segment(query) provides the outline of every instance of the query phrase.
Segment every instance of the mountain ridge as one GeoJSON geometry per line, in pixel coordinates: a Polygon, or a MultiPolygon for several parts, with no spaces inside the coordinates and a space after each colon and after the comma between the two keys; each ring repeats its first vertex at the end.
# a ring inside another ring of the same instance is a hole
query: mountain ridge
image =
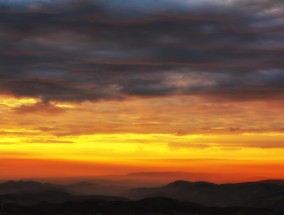
{"type": "Polygon", "coordinates": [[[131,200],[138,201],[142,199],[160,197],[174,199],[180,201],[190,202],[203,205],[210,207],[253,207],[255,208],[264,206],[270,208],[276,207],[281,208],[282,201],[284,204],[284,185],[282,185],[282,180],[271,179],[262,181],[237,183],[218,184],[202,181],[194,182],[182,180],[177,180],[162,186],[152,187],[128,189],[120,188],[116,186],[95,184],[87,181],[65,185],[46,183],[42,183],[35,181],[7,181],[0,184],[0,200],[6,202],[28,205],[34,204],[40,201],[57,202],[61,203],[67,201],[74,200],[76,201],[88,199],[131,200]],[[117,195],[109,195],[113,192],[117,193],[117,195]]]}
{"type": "Polygon", "coordinates": [[[137,188],[131,190],[124,195],[125,197],[133,200],[137,200],[145,198],[149,198],[157,196],[161,196],[176,199],[180,201],[187,201],[213,207],[230,207],[234,206],[255,207],[261,207],[261,203],[271,206],[278,201],[282,201],[282,193],[284,193],[284,185],[277,183],[272,183],[272,181],[266,182],[248,182],[232,184],[217,184],[205,182],[191,182],[178,180],[163,186],[148,188],[137,188]],[[268,200],[269,198],[272,202],[268,204],[268,200]],[[272,201],[274,196],[275,202],[272,201]]]}

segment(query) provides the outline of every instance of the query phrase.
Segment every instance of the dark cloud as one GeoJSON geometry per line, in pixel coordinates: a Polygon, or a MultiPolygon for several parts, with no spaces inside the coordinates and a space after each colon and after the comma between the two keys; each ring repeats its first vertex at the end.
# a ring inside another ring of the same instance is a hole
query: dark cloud
{"type": "Polygon", "coordinates": [[[0,1],[0,93],[24,97],[29,96],[39,98],[45,103],[52,101],[68,101],[75,102],[111,99],[124,99],[130,96],[162,96],[184,94],[205,96],[211,98],[243,100],[258,99],[284,99],[284,65],[283,61],[284,49],[284,18],[278,15],[284,10],[283,1],[246,1],[242,0],[228,1],[225,5],[220,1],[170,1],[135,1],[73,1],[67,0],[59,3],[52,1],[29,1],[19,4],[14,1],[4,2],[0,1]]]}

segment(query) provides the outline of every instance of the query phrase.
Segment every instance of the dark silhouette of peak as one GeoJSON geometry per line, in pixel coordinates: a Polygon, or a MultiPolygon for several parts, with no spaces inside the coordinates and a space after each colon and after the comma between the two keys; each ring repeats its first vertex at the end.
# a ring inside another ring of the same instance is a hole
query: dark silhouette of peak
{"type": "Polygon", "coordinates": [[[57,189],[73,195],[95,195],[118,196],[121,194],[127,192],[128,188],[120,186],[104,185],[96,184],[85,181],[66,185],[43,183],[32,181],[8,181],[0,184],[0,195],[14,194],[27,193],[36,192],[40,192],[57,189]]]}
{"type": "Polygon", "coordinates": [[[200,181],[198,182],[194,182],[194,185],[209,186],[216,186],[216,184],[208,182],[200,181]]]}
{"type": "Polygon", "coordinates": [[[163,186],[166,188],[171,188],[184,189],[188,189],[192,187],[206,187],[217,186],[217,185],[212,183],[200,181],[201,182],[192,182],[179,180],[168,184],[169,185],[163,186]]]}
{"type": "Polygon", "coordinates": [[[52,185],[47,184],[43,184],[38,182],[32,181],[8,181],[1,184],[0,185],[0,195],[8,194],[25,192],[30,191],[34,191],[44,189],[51,186],[52,185]]]}
{"type": "Polygon", "coordinates": [[[99,186],[96,184],[84,181],[81,182],[75,183],[73,183],[67,186],[99,186]]]}
{"type": "Polygon", "coordinates": [[[268,180],[264,180],[258,182],[260,183],[269,183],[273,184],[284,185],[284,179],[270,179],[268,180]]]}
{"type": "Polygon", "coordinates": [[[178,181],[175,181],[171,183],[170,183],[167,185],[165,186],[170,187],[178,187],[176,188],[181,187],[188,187],[192,186],[193,183],[188,181],[176,180],[178,181]]]}
{"type": "Polygon", "coordinates": [[[28,187],[35,186],[39,186],[43,185],[42,183],[33,181],[8,181],[6,182],[5,182],[1,184],[0,185],[1,186],[7,187],[12,186],[10,187],[15,186],[19,186],[17,187],[24,186],[30,186],[28,187]]]}
{"type": "Polygon", "coordinates": [[[74,195],[62,189],[54,187],[52,187],[48,189],[38,190],[33,190],[25,192],[4,195],[0,195],[0,202],[5,203],[12,203],[25,206],[28,206],[37,204],[41,202],[56,203],[62,203],[71,201],[73,202],[75,201],[92,200],[98,199],[108,201],[124,201],[128,200],[122,197],[109,196],[99,195],[74,195]]]}
{"type": "Polygon", "coordinates": [[[93,183],[85,182],[81,182],[72,184],[68,185],[64,185],[60,187],[73,194],[78,195],[105,195],[116,196],[120,195],[128,190],[128,188],[120,186],[108,185],[102,185],[93,183]]]}
{"type": "Polygon", "coordinates": [[[60,186],[65,189],[70,191],[71,190],[83,190],[87,189],[85,190],[95,189],[100,187],[100,185],[91,183],[89,182],[77,182],[79,183],[74,183],[66,185],[64,185],[60,186]]]}

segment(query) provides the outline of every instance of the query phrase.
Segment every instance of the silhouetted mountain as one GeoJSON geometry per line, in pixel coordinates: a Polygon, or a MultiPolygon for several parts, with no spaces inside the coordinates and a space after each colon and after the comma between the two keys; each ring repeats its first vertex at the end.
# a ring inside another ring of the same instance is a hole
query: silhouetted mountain
{"type": "Polygon", "coordinates": [[[0,201],[2,202],[6,202],[13,203],[21,205],[31,205],[36,204],[42,201],[46,201],[56,203],[60,203],[73,200],[74,198],[73,196],[63,191],[54,189],[49,189],[51,190],[47,190],[32,192],[33,191],[23,193],[23,192],[16,194],[1,195],[0,197],[0,201]]]}
{"type": "Polygon", "coordinates": [[[8,181],[0,184],[0,195],[7,195],[16,194],[16,195],[29,193],[31,195],[37,193],[41,193],[46,192],[46,193],[55,191],[67,194],[78,195],[98,195],[117,196],[125,192],[129,189],[120,186],[102,185],[85,182],[76,183],[68,185],[63,185],[46,183],[42,183],[31,181],[8,181]]]}
{"type": "Polygon", "coordinates": [[[284,185],[279,181],[269,180],[265,181],[233,184],[221,184],[221,185],[205,182],[198,182],[176,181],[161,187],[147,188],[138,188],[127,191],[123,197],[115,197],[104,194],[108,193],[117,192],[117,186],[109,186],[83,182],[66,185],[61,185],[28,181],[11,181],[0,184],[0,209],[3,205],[5,209],[1,215],[6,213],[14,214],[10,211],[28,211],[19,214],[49,214],[44,212],[45,210],[51,214],[64,214],[69,209],[80,214],[85,214],[86,210],[93,211],[99,211],[110,214],[126,214],[132,211],[132,214],[148,214],[156,211],[156,213],[169,214],[167,211],[175,211],[176,214],[194,214],[195,210],[199,214],[209,214],[252,215],[256,214],[283,215],[284,207],[284,185]],[[88,195],[94,193],[102,193],[102,195],[88,195]],[[128,201],[127,198],[131,199],[136,201],[128,201]],[[205,205],[206,207],[200,206],[205,205]]]}
{"type": "Polygon", "coordinates": [[[263,180],[258,182],[261,183],[271,183],[275,184],[284,185],[284,180],[278,179],[271,179],[269,180],[263,180]]]}
{"type": "Polygon", "coordinates": [[[17,193],[26,192],[37,191],[46,189],[51,187],[53,186],[47,183],[41,183],[33,181],[6,181],[8,182],[1,183],[0,186],[0,195],[7,194],[17,193]]]}
{"type": "Polygon", "coordinates": [[[0,215],[18,215],[22,214],[37,215],[60,215],[64,214],[75,215],[97,214],[120,215],[132,214],[137,215],[174,215],[215,215],[279,215],[275,212],[268,209],[254,209],[237,207],[229,208],[205,207],[197,204],[179,201],[167,198],[150,198],[137,201],[115,201],[93,200],[89,200],[78,202],[68,202],[60,204],[54,204],[43,202],[31,207],[23,207],[11,204],[3,205],[0,211],[0,215]]]}
{"type": "Polygon", "coordinates": [[[108,185],[92,184],[94,183],[84,182],[78,182],[80,183],[75,183],[68,185],[58,185],[56,186],[69,192],[70,193],[77,195],[108,195],[117,196],[122,194],[126,192],[129,188],[121,186],[108,185]]]}
{"type": "Polygon", "coordinates": [[[260,182],[256,182],[233,184],[225,184],[219,185],[211,183],[203,182],[198,182],[194,183],[185,181],[176,181],[165,186],[152,188],[143,188],[133,189],[125,194],[125,197],[132,199],[137,200],[150,197],[161,196],[176,199],[182,201],[186,201],[193,202],[209,206],[213,206],[230,207],[228,206],[262,207],[264,203],[269,207],[273,207],[273,204],[277,204],[277,201],[281,200],[281,196],[284,191],[284,186],[280,184],[276,183],[260,182]]]}
{"type": "Polygon", "coordinates": [[[58,203],[62,203],[71,201],[76,202],[74,201],[79,201],[93,199],[99,199],[107,201],[125,201],[126,199],[122,197],[105,196],[101,195],[86,195],[82,196],[78,195],[72,195],[62,190],[50,189],[51,190],[47,190],[36,192],[29,192],[16,194],[2,195],[0,197],[0,202],[5,203],[11,203],[24,206],[33,205],[37,204],[41,202],[58,203]]]}
{"type": "MultiPolygon", "coordinates": [[[[7,204],[8,203],[20,205],[33,205],[38,203],[44,201],[52,203],[61,203],[71,201],[80,201],[88,199],[101,199],[109,201],[123,201],[127,199],[121,197],[117,197],[101,195],[79,195],[79,193],[84,193],[84,190],[80,191],[81,188],[88,189],[94,189],[99,186],[89,183],[84,182],[76,184],[72,184],[67,186],[62,185],[58,185],[28,181],[8,181],[0,184],[0,202],[7,204]],[[72,188],[78,191],[76,194],[72,192],[72,188]]],[[[96,190],[90,190],[89,194],[90,193],[92,194],[96,190]]]]}

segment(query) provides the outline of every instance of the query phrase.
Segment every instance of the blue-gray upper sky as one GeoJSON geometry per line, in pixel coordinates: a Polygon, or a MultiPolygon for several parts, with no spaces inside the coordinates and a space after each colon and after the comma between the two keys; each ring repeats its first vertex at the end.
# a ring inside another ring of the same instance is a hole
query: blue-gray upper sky
{"type": "Polygon", "coordinates": [[[149,96],[154,97],[185,94],[196,95],[224,100],[245,100],[284,99],[284,4],[282,0],[194,0],[88,0],[63,0],[59,1],[45,0],[1,0],[0,5],[0,94],[8,94],[20,97],[36,97],[45,102],[54,101],[95,101],[103,99],[126,99],[132,96],[149,96]]]}

